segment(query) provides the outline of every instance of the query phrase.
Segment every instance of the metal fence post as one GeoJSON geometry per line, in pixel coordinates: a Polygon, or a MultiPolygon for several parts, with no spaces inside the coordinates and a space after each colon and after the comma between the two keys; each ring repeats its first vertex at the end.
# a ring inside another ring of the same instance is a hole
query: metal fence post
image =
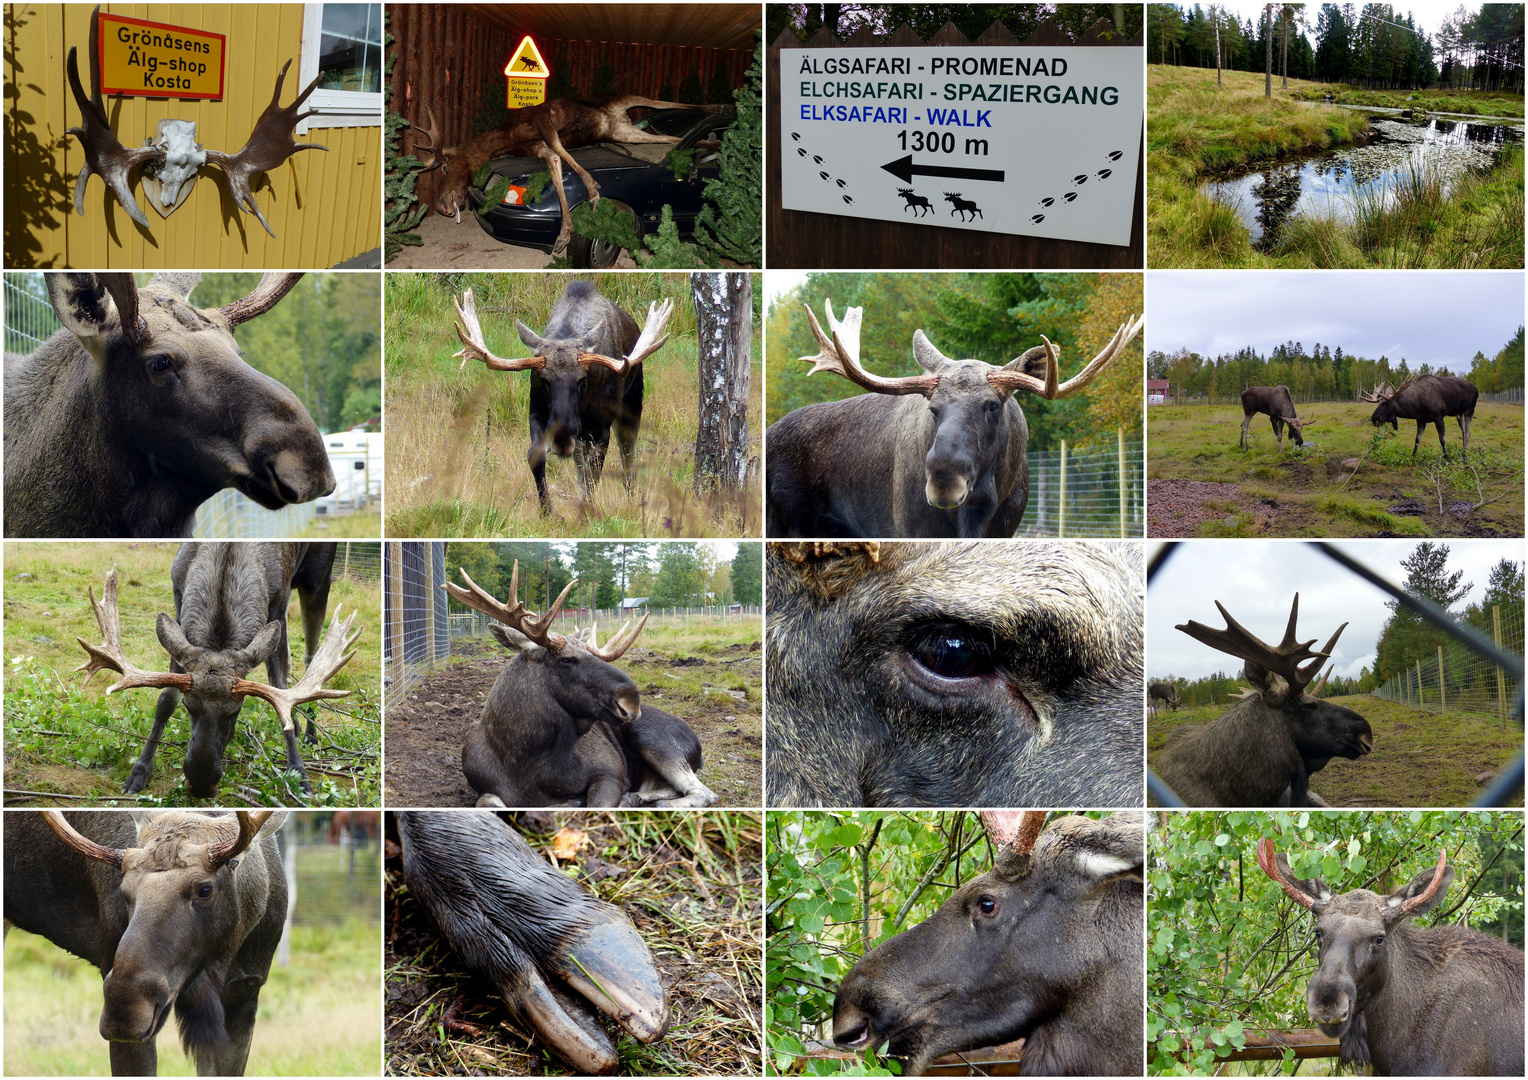
{"type": "Polygon", "coordinates": [[[1064,537],[1066,533],[1065,521],[1066,507],[1067,441],[1063,439],[1060,444],[1059,475],[1058,537],[1064,537]]]}
{"type": "Polygon", "coordinates": [[[1437,646],[1437,654],[1439,670],[1439,692],[1440,714],[1446,716],[1446,692],[1444,680],[1443,650],[1441,644],[1437,646]]]}
{"type": "Polygon", "coordinates": [[[1119,475],[1119,516],[1120,520],[1119,533],[1121,538],[1126,538],[1126,471],[1124,431],[1122,427],[1117,429],[1117,448],[1119,475]]]}
{"type": "Polygon", "coordinates": [[[1415,662],[1417,677],[1417,702],[1419,707],[1425,705],[1425,698],[1423,691],[1422,673],[1420,659],[1418,658],[1415,662]]]}
{"type": "MultiPolygon", "coordinates": [[[[1506,723],[1506,694],[1504,669],[1498,664],[1496,668],[1497,698],[1499,719],[1504,727],[1506,723]]],[[[1501,647],[1501,637],[1499,605],[1493,605],[1493,640],[1499,650],[1501,647]]]]}

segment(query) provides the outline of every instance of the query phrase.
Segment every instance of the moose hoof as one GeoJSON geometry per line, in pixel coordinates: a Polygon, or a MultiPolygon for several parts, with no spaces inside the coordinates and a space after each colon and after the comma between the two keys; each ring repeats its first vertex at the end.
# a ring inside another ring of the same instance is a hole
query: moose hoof
{"type": "Polygon", "coordinates": [[[151,777],[151,770],[135,766],[122,788],[123,794],[137,794],[146,788],[151,777]]]}

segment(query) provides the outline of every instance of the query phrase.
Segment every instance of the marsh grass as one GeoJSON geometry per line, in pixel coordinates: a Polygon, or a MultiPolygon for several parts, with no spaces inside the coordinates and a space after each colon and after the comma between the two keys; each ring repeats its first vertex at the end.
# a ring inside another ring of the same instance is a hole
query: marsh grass
{"type": "MultiPolygon", "coordinates": [[[[670,297],[675,303],[667,344],[645,362],[643,414],[631,486],[625,485],[619,450],[613,438],[601,480],[587,496],[581,493],[573,459],[547,457],[547,480],[555,511],[543,516],[525,455],[528,446],[529,374],[491,371],[476,362],[464,369],[450,355],[461,348],[453,328],[453,295],[472,287],[488,347],[505,358],[526,355],[513,326],[518,319],[539,333],[565,284],[564,276],[536,274],[471,275],[393,274],[387,282],[387,420],[388,531],[392,536],[481,536],[686,537],[758,535],[760,524],[760,491],[755,468],[741,496],[695,494],[694,449],[698,427],[697,344],[688,275],[626,274],[590,275],[604,295],[645,325],[649,303],[670,297]]],[[[762,443],[762,347],[756,336],[749,402],[750,458],[758,460],[762,443]]]]}
{"type": "Polygon", "coordinates": [[[1368,90],[1349,87],[1343,84],[1311,83],[1291,86],[1290,96],[1300,100],[1321,102],[1330,94],[1336,104],[1402,109],[1420,109],[1425,111],[1500,118],[1524,117],[1524,97],[1520,94],[1463,90],[1368,90]]]}
{"type": "MultiPolygon", "coordinates": [[[[1149,265],[1153,267],[1402,268],[1522,267],[1523,263],[1523,148],[1511,148],[1485,175],[1467,175],[1444,183],[1432,170],[1413,170],[1391,194],[1361,188],[1354,201],[1354,221],[1301,213],[1286,224],[1274,251],[1257,252],[1234,211],[1199,191],[1208,174],[1305,151],[1317,151],[1356,141],[1370,126],[1367,114],[1309,102],[1320,99],[1328,88],[1291,79],[1290,90],[1264,99],[1262,73],[1224,72],[1225,88],[1216,90],[1214,71],[1153,65],[1148,68],[1148,197],[1149,265]]],[[[1516,111],[1488,115],[1522,115],[1522,97],[1515,98],[1516,111]]]]}
{"type": "MultiPolygon", "coordinates": [[[[14,543],[4,544],[6,673],[4,703],[6,804],[80,806],[111,799],[110,805],[300,805],[298,784],[286,774],[281,723],[271,705],[246,697],[225,761],[227,766],[216,802],[192,799],[185,791],[182,770],[189,725],[183,702],[168,723],[148,789],[135,800],[120,791],[151,729],[157,694],[149,689],[108,695],[109,673],[98,674],[88,685],[74,669],[86,658],[75,637],[96,643],[102,640],[86,593],[92,588],[99,599],[107,571],[118,566],[120,623],[124,650],[129,660],[146,670],[167,670],[169,661],[156,636],[157,613],[175,613],[170,571],[177,543],[14,543]],[[12,791],[53,792],[75,798],[17,797],[12,791]]],[[[355,656],[326,685],[351,692],[350,697],[299,707],[302,715],[316,709],[319,743],[298,742],[314,788],[314,805],[378,805],[380,765],[380,596],[376,581],[336,575],[331,586],[326,630],[338,608],[357,611],[355,656]]],[[[305,652],[299,602],[294,593],[287,622],[293,681],[301,677],[305,652]]],[[[250,677],[263,680],[267,675],[262,665],[250,677]]]]}
{"type": "MultiPolygon", "coordinates": [[[[592,843],[579,857],[562,863],[568,873],[606,901],[620,906],[630,917],[650,950],[667,990],[671,1024],[663,1040],[644,1046],[623,1033],[617,1041],[620,1073],[630,1075],[759,1075],[761,1069],[762,953],[762,816],[756,812],[660,811],[639,812],[555,812],[553,825],[583,831],[592,843]],[[591,879],[584,873],[593,856],[615,866],[615,875],[591,879]]],[[[465,970],[409,894],[395,860],[390,862],[386,889],[389,930],[384,972],[387,990],[386,1072],[391,1075],[566,1075],[568,1070],[510,1016],[495,988],[465,970]],[[446,1025],[445,1012],[454,1006],[458,1024],[446,1025]]],[[[537,850],[547,847],[549,835],[526,835],[537,850]]]]}

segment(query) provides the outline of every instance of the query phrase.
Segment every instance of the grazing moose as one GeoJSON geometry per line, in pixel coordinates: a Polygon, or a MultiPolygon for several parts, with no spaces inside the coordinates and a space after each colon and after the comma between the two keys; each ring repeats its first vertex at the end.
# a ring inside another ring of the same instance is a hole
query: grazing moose
{"type": "Polygon", "coordinates": [[[523,1026],[527,1026],[579,1075],[615,1072],[621,1058],[596,1017],[601,1011],[642,1043],[656,1042],[667,1032],[668,1020],[664,989],[647,948],[623,910],[599,900],[533,851],[521,836],[491,812],[400,812],[395,815],[407,889],[466,967],[488,979],[523,1026]]]}
{"type": "Polygon", "coordinates": [[[1336,756],[1356,760],[1373,750],[1373,735],[1368,721],[1356,711],[1321,699],[1324,677],[1311,694],[1305,691],[1328,658],[1347,623],[1340,626],[1320,652],[1311,650],[1314,640],[1301,643],[1296,640],[1299,594],[1295,594],[1284,638],[1278,647],[1267,645],[1235,621],[1218,601],[1216,605],[1228,626],[1220,631],[1193,621],[1175,628],[1213,648],[1244,660],[1251,691],[1212,722],[1175,728],[1169,735],[1158,764],[1158,774],[1188,806],[1257,807],[1327,805],[1308,789],[1309,777],[1336,756]]]}
{"type": "Polygon", "coordinates": [[[1052,400],[1079,393],[1112,361],[1143,326],[1143,318],[1122,325],[1108,345],[1076,377],[1058,385],[1058,349],[1047,340],[1001,368],[974,359],[953,360],[938,352],[919,329],[913,336],[912,353],[926,374],[890,379],[868,373],[859,361],[862,308],[850,308],[841,323],[834,318],[830,300],[825,306],[831,336],[824,331],[808,307],[809,322],[821,348],[810,373],[830,371],[871,392],[842,400],[809,405],[789,413],[767,430],[766,512],[768,535],[775,538],[814,537],[1012,537],[1019,526],[1030,493],[1026,451],[1028,425],[1016,396],[1022,390],[1052,400]]]}
{"type": "Polygon", "coordinates": [[[1021,1072],[1026,1075],[1140,1075],[1144,1067],[1143,1023],[1144,823],[1141,813],[1117,813],[1104,820],[1065,815],[1041,832],[1046,811],[1026,811],[1012,829],[1004,827],[1016,814],[1002,812],[983,814],[996,853],[993,870],[959,887],[930,918],[870,950],[845,976],[834,999],[834,1042],[850,1049],[872,1048],[889,1041],[889,1053],[904,1060],[904,1075],[922,1075],[939,1055],[1023,1039],[1021,1072]]]}
{"type": "Polygon", "coordinates": [[[287,887],[274,837],[287,811],[240,811],[235,815],[188,811],[76,812],[11,810],[4,815],[4,917],[9,924],[39,935],[99,968],[104,977],[99,1033],[108,1041],[112,1075],[157,1075],[156,1037],[174,1011],[184,1045],[202,1075],[235,1076],[244,1074],[261,992],[281,936],[288,902],[287,887]]]}
{"type": "Polygon", "coordinates": [[[469,288],[456,307],[460,319],[455,328],[464,347],[453,356],[479,360],[495,371],[530,371],[529,425],[531,441],[527,456],[544,514],[553,509],[544,478],[548,447],[560,457],[574,456],[582,493],[586,498],[600,478],[613,427],[621,452],[624,478],[629,490],[633,477],[633,461],[643,405],[643,360],[669,340],[664,330],[674,307],[671,299],[649,305],[647,323],[639,335],[635,321],[585,280],[570,282],[550,314],[543,337],[516,320],[520,339],[535,355],[506,361],[488,352],[475,310],[474,294],[469,288]]]}
{"type": "Polygon", "coordinates": [[[443,587],[457,600],[498,620],[491,632],[515,654],[497,678],[462,751],[463,772],[484,806],[537,807],[557,804],[599,806],[643,805],[686,807],[715,805],[720,798],[695,776],[703,763],[701,744],[686,722],[650,704],[643,706],[636,683],[613,665],[633,644],[648,620],[645,614],[627,634],[629,623],[601,648],[594,635],[567,637],[550,629],[575,582],[567,584],[547,614],[535,619],[518,598],[518,562],[514,563],[509,592],[513,604],[496,601],[460,570],[466,589],[448,582],[443,587]]]}
{"type": "Polygon", "coordinates": [[[1250,386],[1242,391],[1241,398],[1244,414],[1238,448],[1250,448],[1248,433],[1250,423],[1255,415],[1264,414],[1269,416],[1281,453],[1284,427],[1288,426],[1292,441],[1296,446],[1304,446],[1303,427],[1314,422],[1314,415],[1303,418],[1297,416],[1291,394],[1287,386],[1281,385],[1273,387],[1250,386]]]}
{"type": "Polygon", "coordinates": [[[972,201],[963,199],[960,193],[953,193],[945,192],[944,199],[952,204],[952,216],[961,216],[963,220],[968,221],[983,215],[977,204],[972,201]]]}
{"type": "Polygon", "coordinates": [[[4,380],[4,511],[7,537],[190,537],[197,507],[223,488],[233,487],[269,510],[313,500],[334,490],[335,480],[320,433],[301,401],[288,388],[244,363],[233,335],[235,327],[271,309],[296,283],[302,274],[265,274],[255,292],[220,309],[198,309],[188,303],[199,274],[161,273],[140,291],[131,273],[48,273],[44,276],[50,300],[64,327],[28,356],[6,354],[4,380]]]}
{"type": "Polygon", "coordinates": [[[1154,715],[1160,706],[1166,706],[1175,712],[1180,706],[1180,700],[1177,687],[1174,683],[1154,682],[1148,686],[1148,695],[1154,715]]]}
{"type": "Polygon", "coordinates": [[[598,182],[571,156],[568,150],[601,142],[675,144],[682,138],[643,130],[628,115],[633,108],[686,109],[720,112],[729,106],[700,106],[650,99],[636,94],[616,93],[581,99],[560,98],[511,111],[510,119],[499,127],[483,133],[458,147],[443,147],[433,112],[425,105],[428,122],[422,129],[429,141],[418,148],[428,151],[421,172],[441,169],[443,178],[435,199],[436,212],[460,220],[474,174],[492,159],[503,156],[538,157],[547,164],[561,209],[561,228],[552,252],[555,257],[564,254],[571,237],[570,203],[564,187],[562,166],[565,161],[581,181],[591,206],[597,208],[600,197],[598,182]]]}
{"type": "MultiPolygon", "coordinates": [[[[215,796],[224,771],[224,754],[246,695],[269,701],[283,721],[287,770],[297,770],[304,794],[312,791],[299,751],[292,711],[297,704],[347,696],[351,692],[322,688],[354,655],[349,649],[361,632],[351,632],[357,612],[341,620],[338,607],[327,635],[320,641],[336,544],[185,543],[176,555],[171,570],[176,616],[159,613],[155,633],[172,660],[169,672],[148,672],[135,667],[126,658],[121,639],[116,567],[107,575],[101,602],[91,601],[104,642],[96,647],[77,637],[90,659],[79,667],[90,677],[103,668],[123,675],[107,692],[138,687],[161,688],[151,733],[122,790],[129,795],[144,790],[152,777],[154,758],[167,722],[184,696],[192,728],[183,766],[189,794],[203,799],[215,796]],[[286,616],[293,590],[300,596],[307,666],[298,685],[288,688],[290,665],[286,616]],[[253,682],[242,677],[264,662],[269,683],[253,682]]],[[[316,742],[315,725],[308,720],[307,739],[316,742]]]]}
{"type": "Polygon", "coordinates": [[[921,211],[925,210],[932,215],[934,209],[931,202],[923,196],[917,195],[912,188],[897,189],[897,194],[904,199],[904,210],[911,209],[916,210],[915,217],[925,216],[921,211]]]}
{"type": "Polygon", "coordinates": [[[1373,1075],[1523,1076],[1524,1072],[1524,953],[1505,942],[1458,924],[1417,929],[1410,920],[1439,906],[1455,875],[1442,848],[1436,864],[1386,896],[1361,887],[1336,896],[1323,879],[1294,879],[1288,861],[1266,837],[1257,844],[1258,865],[1289,897],[1315,915],[1318,966],[1305,991],[1308,1013],[1326,1035],[1339,1037],[1341,1062],[1361,1067],[1372,1064],[1373,1075]]]}
{"type": "Polygon", "coordinates": [[[769,806],[892,806],[1142,805],[1142,573],[1138,548],[1109,543],[829,543],[769,544],[767,574],[766,672],[770,727],[766,772],[769,806]]]}
{"type": "Polygon", "coordinates": [[[1443,458],[1448,459],[1444,438],[1446,417],[1457,417],[1461,431],[1462,457],[1466,462],[1470,430],[1479,392],[1474,384],[1461,377],[1424,375],[1409,377],[1395,391],[1382,387],[1372,392],[1360,392],[1361,399],[1376,405],[1370,422],[1377,427],[1387,423],[1398,432],[1398,419],[1414,419],[1418,425],[1412,454],[1415,458],[1422,433],[1429,424],[1435,425],[1443,458]]]}

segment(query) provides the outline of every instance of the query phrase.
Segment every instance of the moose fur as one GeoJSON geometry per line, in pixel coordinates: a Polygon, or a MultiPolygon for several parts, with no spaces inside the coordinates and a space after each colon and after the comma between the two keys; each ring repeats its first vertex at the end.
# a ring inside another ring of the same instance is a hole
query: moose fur
{"type": "Polygon", "coordinates": [[[889,1053],[905,1059],[904,1074],[921,1076],[938,1055],[1023,1039],[1021,1072],[1025,1075],[1140,1075],[1144,1067],[1143,1023],[1144,823],[1140,813],[1119,813],[1101,821],[1075,816],[1059,817],[1026,852],[1020,843],[1000,845],[991,871],[959,887],[929,919],[877,946],[858,961],[841,983],[834,1002],[833,1032],[837,1044],[857,1049],[889,1042],[889,1053]]]}
{"type": "Polygon", "coordinates": [[[1439,907],[1455,876],[1442,851],[1436,863],[1387,896],[1359,888],[1336,896],[1323,879],[1294,879],[1284,854],[1274,854],[1272,840],[1264,839],[1258,845],[1258,864],[1293,899],[1315,915],[1319,964],[1306,989],[1307,1011],[1325,1035],[1339,1037],[1341,1061],[1361,1067],[1372,1064],[1374,1075],[1522,1076],[1524,1072],[1524,953],[1507,943],[1459,924],[1416,928],[1411,919],[1439,907]]]}
{"type": "Polygon", "coordinates": [[[225,859],[214,851],[236,847],[242,829],[233,814],[188,811],[70,812],[62,816],[89,843],[100,845],[100,853],[90,858],[61,840],[39,811],[11,810],[4,815],[4,914],[7,922],[39,935],[97,967],[104,978],[100,1033],[108,1042],[113,1075],[156,1075],[156,1036],[169,1019],[172,1003],[184,1046],[202,1075],[243,1075],[262,989],[282,932],[289,896],[274,837],[287,811],[276,811],[242,852],[225,859]]]}
{"type": "Polygon", "coordinates": [[[1407,380],[1401,387],[1387,395],[1379,394],[1365,396],[1365,400],[1374,402],[1376,406],[1371,416],[1371,423],[1377,427],[1387,423],[1397,432],[1399,418],[1416,420],[1417,427],[1413,450],[1414,458],[1423,432],[1430,423],[1436,427],[1442,456],[1447,459],[1447,450],[1444,438],[1446,417],[1456,417],[1461,430],[1462,456],[1466,462],[1471,426],[1479,394],[1478,387],[1461,377],[1424,375],[1407,380]]]}
{"type": "Polygon", "coordinates": [[[1244,414],[1238,448],[1247,448],[1249,444],[1248,434],[1249,426],[1254,416],[1261,414],[1268,414],[1281,453],[1284,429],[1287,424],[1294,445],[1304,446],[1303,427],[1313,422],[1313,417],[1299,418],[1288,386],[1281,385],[1273,387],[1250,386],[1242,391],[1241,398],[1244,414]]]}
{"type": "MultiPolygon", "coordinates": [[[[234,487],[269,510],[312,500],[335,490],[335,480],[319,430],[295,393],[243,362],[232,328],[253,315],[245,300],[217,309],[198,309],[188,302],[198,274],[159,274],[140,291],[129,274],[46,273],[50,302],[65,326],[29,355],[6,354],[4,381],[4,502],[6,535],[25,537],[190,537],[198,506],[223,488],[234,487]]],[[[260,311],[273,306],[295,281],[275,282],[269,274],[252,298],[260,311]]]]}
{"type": "Polygon", "coordinates": [[[1140,805],[1142,801],[1142,572],[1138,546],[1106,543],[871,543],[768,544],[767,560],[766,691],[771,710],[766,773],[769,806],[933,806],[1140,805]]]}

